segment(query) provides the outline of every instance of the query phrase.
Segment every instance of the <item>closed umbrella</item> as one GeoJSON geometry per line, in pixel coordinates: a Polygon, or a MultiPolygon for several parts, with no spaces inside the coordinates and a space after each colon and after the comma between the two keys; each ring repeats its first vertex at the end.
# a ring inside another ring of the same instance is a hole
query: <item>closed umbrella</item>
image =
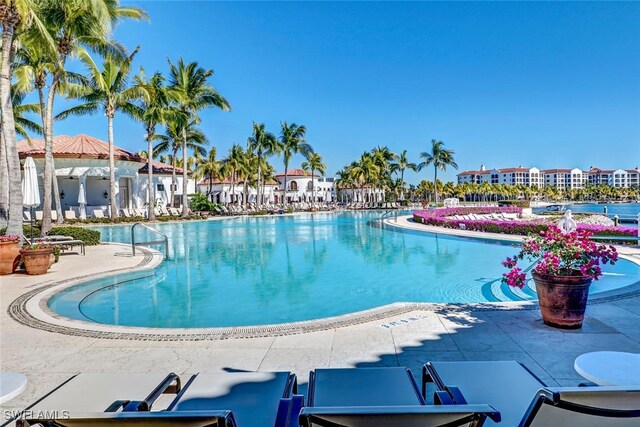
{"type": "Polygon", "coordinates": [[[81,181],[80,179],[79,188],[78,202],[79,206],[79,215],[80,219],[86,219],[86,202],[87,204],[86,197],[85,184],[82,179],[81,181]]]}
{"type": "Polygon", "coordinates": [[[33,212],[33,208],[41,204],[40,193],[39,193],[37,173],[36,167],[32,157],[27,157],[24,164],[23,171],[22,189],[23,199],[23,206],[30,208],[31,218],[31,240],[33,240],[33,220],[34,216],[33,212]]]}

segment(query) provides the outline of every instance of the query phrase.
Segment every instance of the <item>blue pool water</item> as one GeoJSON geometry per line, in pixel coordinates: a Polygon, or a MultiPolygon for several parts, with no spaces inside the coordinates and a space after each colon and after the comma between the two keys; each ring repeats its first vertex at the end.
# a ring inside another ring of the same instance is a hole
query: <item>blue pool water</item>
{"type": "MultiPolygon", "coordinates": [[[[500,242],[439,236],[415,232],[399,232],[370,226],[369,221],[380,217],[380,212],[345,212],[273,217],[228,219],[219,221],[183,222],[156,225],[158,229],[169,235],[171,259],[154,270],[96,280],[61,291],[49,300],[49,307],[64,316],[108,324],[155,327],[212,327],[272,324],[321,318],[349,313],[397,302],[483,302],[504,299],[499,280],[504,270],[500,262],[517,251],[512,245],[500,242]]],[[[616,266],[605,268],[606,275],[591,288],[593,293],[628,285],[640,281],[640,266],[621,260],[616,266]]],[[[130,242],[130,226],[99,227],[104,241],[130,242]]],[[[530,291],[519,296],[529,300],[536,296],[530,291]]],[[[153,238],[139,229],[141,239],[153,238]]]]}

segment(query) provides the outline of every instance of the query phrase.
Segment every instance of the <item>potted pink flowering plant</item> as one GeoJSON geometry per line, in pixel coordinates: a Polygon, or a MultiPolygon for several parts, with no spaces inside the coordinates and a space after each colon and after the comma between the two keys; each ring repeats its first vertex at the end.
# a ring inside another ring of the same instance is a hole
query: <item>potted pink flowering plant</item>
{"type": "Polygon", "coordinates": [[[602,275],[601,264],[615,264],[618,258],[617,250],[612,246],[599,244],[591,240],[592,232],[580,229],[566,234],[556,227],[550,227],[536,235],[531,235],[525,239],[519,254],[504,261],[503,265],[510,270],[503,275],[502,281],[510,286],[521,288],[526,284],[526,273],[516,264],[525,258],[530,262],[535,262],[536,266],[532,271],[532,276],[535,283],[542,317],[545,324],[561,328],[580,328],[583,323],[590,283],[602,275]]]}

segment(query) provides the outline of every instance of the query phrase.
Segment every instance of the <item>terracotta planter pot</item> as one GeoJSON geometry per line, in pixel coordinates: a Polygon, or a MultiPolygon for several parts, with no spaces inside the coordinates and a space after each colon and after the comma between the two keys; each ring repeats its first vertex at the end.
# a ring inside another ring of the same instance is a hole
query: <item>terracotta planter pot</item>
{"type": "Polygon", "coordinates": [[[20,249],[19,240],[14,242],[0,242],[0,275],[12,274],[15,270],[19,264],[20,258],[20,249]]]}
{"type": "Polygon", "coordinates": [[[589,287],[592,281],[591,277],[578,275],[572,276],[562,276],[544,275],[533,272],[532,274],[536,287],[541,312],[544,323],[550,326],[567,329],[574,329],[581,328],[583,323],[589,291],[589,287]]]}
{"type": "Polygon", "coordinates": [[[52,248],[44,248],[35,250],[25,249],[20,250],[27,274],[34,275],[38,275],[46,273],[49,268],[51,257],[53,250],[52,248]]]}

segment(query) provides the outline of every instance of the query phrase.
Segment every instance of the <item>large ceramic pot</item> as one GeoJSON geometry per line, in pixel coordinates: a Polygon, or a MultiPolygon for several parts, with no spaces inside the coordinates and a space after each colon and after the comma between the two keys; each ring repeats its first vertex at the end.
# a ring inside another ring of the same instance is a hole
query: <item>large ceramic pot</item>
{"type": "Polygon", "coordinates": [[[578,274],[573,276],[560,276],[539,274],[534,272],[532,274],[535,284],[541,312],[544,323],[550,326],[567,329],[574,329],[581,328],[583,323],[588,297],[589,289],[592,279],[588,276],[583,276],[578,274]]]}
{"type": "Polygon", "coordinates": [[[48,248],[30,249],[22,249],[20,250],[27,274],[34,275],[38,275],[46,273],[49,269],[51,257],[53,249],[49,247],[48,248]]]}
{"type": "Polygon", "coordinates": [[[20,248],[19,241],[15,241],[11,242],[0,242],[0,275],[5,275],[13,273],[17,267],[19,263],[20,257],[20,248]]]}

